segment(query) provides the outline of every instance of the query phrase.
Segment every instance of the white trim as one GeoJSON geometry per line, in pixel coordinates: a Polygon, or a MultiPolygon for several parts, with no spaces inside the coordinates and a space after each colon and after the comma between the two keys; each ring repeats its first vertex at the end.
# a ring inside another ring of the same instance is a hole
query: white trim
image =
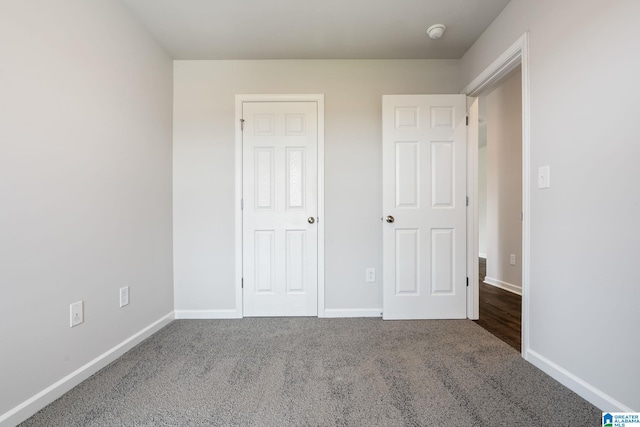
{"type": "MultiPolygon", "coordinates": [[[[530,295],[529,291],[530,279],[530,184],[530,101],[529,50],[529,34],[525,33],[490,65],[466,86],[462,92],[468,96],[476,96],[496,83],[503,77],[519,65],[521,65],[522,97],[522,210],[523,214],[522,229],[522,354],[526,361],[530,350],[529,331],[530,295]]],[[[468,190],[470,198],[470,204],[476,204],[477,194],[477,185],[473,184],[468,190]]],[[[467,247],[467,257],[474,257],[479,251],[478,246],[467,247]]],[[[471,226],[469,233],[475,233],[478,222],[477,216],[471,226]]],[[[470,285],[477,288],[479,284],[477,280],[470,285]]],[[[472,178],[477,182],[477,174],[472,178]]]]}
{"type": "Polygon", "coordinates": [[[531,98],[530,89],[529,41],[528,33],[526,33],[520,38],[521,48],[522,113],[522,210],[523,214],[522,227],[522,290],[523,294],[522,305],[522,349],[527,352],[524,359],[530,348],[529,334],[530,292],[530,247],[531,241],[530,226],[531,222],[530,213],[530,165],[531,161],[530,146],[530,102],[531,98]]]}
{"type": "Polygon", "coordinates": [[[505,51],[490,65],[465,87],[461,93],[471,97],[475,97],[488,89],[511,71],[521,64],[521,59],[523,55],[524,45],[528,43],[528,33],[525,33],[505,51]]]}
{"type": "Polygon", "coordinates": [[[242,134],[239,121],[242,117],[242,102],[316,102],[318,107],[318,208],[318,266],[318,285],[317,305],[318,317],[325,317],[325,257],[324,250],[325,246],[324,185],[324,110],[324,94],[236,94],[235,99],[235,261],[235,267],[236,307],[237,317],[243,317],[242,288],[242,211],[240,207],[242,196],[242,134]]]}
{"type": "Polygon", "coordinates": [[[317,161],[318,171],[318,256],[317,264],[318,274],[318,317],[325,317],[325,251],[325,210],[324,197],[325,183],[324,140],[325,136],[324,131],[325,116],[324,99],[324,95],[317,95],[318,109],[318,157],[317,161]]]}
{"type": "Polygon", "coordinates": [[[109,350],[86,364],[5,413],[0,416],[0,425],[17,425],[33,415],[41,409],[48,405],[79,384],[118,358],[144,340],[173,321],[175,312],[171,312],[115,346],[109,350]]]}
{"type": "Polygon", "coordinates": [[[329,318],[361,318],[365,317],[370,318],[374,317],[381,318],[382,316],[382,308],[378,308],[374,309],[324,309],[324,317],[329,318]]]}
{"type": "Polygon", "coordinates": [[[528,361],[551,377],[603,411],[610,412],[634,412],[631,408],[627,406],[588,383],[536,352],[528,349],[526,360],[528,361]]]}
{"type": "Polygon", "coordinates": [[[488,255],[484,253],[480,253],[479,251],[478,256],[480,258],[482,258],[486,260],[487,256],[488,255]]]}
{"type": "Polygon", "coordinates": [[[235,194],[234,204],[235,242],[235,309],[241,318],[243,311],[242,289],[243,261],[242,250],[242,243],[243,239],[242,230],[243,226],[242,219],[242,211],[241,207],[243,190],[243,172],[242,133],[240,120],[242,117],[242,100],[238,94],[235,98],[235,194]]]}
{"type": "Polygon", "coordinates": [[[175,310],[175,318],[178,319],[236,319],[242,317],[242,313],[237,310],[234,309],[230,310],[175,310]]]}
{"type": "Polygon", "coordinates": [[[479,134],[478,109],[479,102],[477,98],[467,97],[467,115],[468,119],[467,134],[467,199],[468,201],[467,212],[467,302],[466,313],[468,318],[472,320],[479,320],[479,288],[477,284],[479,280],[479,264],[476,256],[471,256],[470,252],[471,248],[479,248],[479,231],[477,226],[479,215],[479,205],[476,201],[478,193],[478,144],[479,134]],[[470,280],[472,285],[468,286],[470,280]]]}
{"type": "Polygon", "coordinates": [[[482,280],[485,284],[499,288],[521,296],[522,294],[522,288],[521,286],[502,281],[488,276],[484,276],[486,277],[482,280]]]}

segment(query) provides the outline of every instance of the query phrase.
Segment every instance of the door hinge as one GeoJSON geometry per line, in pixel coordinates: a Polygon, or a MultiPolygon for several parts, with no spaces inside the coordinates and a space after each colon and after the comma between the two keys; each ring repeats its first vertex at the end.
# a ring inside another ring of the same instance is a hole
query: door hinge
{"type": "Polygon", "coordinates": [[[466,196],[466,206],[469,206],[469,196],[466,196]]]}
{"type": "Polygon", "coordinates": [[[240,119],[241,131],[245,130],[244,129],[244,124],[245,120],[244,119],[240,119]]]}
{"type": "Polygon", "coordinates": [[[469,124],[469,116],[466,116],[466,126],[470,125],[469,124]]]}
{"type": "Polygon", "coordinates": [[[468,288],[469,284],[469,279],[467,276],[466,281],[466,285],[468,288]]]}
{"type": "Polygon", "coordinates": [[[242,200],[241,198],[241,204],[240,202],[241,206],[241,210],[245,209],[244,208],[243,198],[242,200]]]}
{"type": "Polygon", "coordinates": [[[242,290],[244,286],[244,280],[245,279],[241,278],[241,286],[242,290]]]}

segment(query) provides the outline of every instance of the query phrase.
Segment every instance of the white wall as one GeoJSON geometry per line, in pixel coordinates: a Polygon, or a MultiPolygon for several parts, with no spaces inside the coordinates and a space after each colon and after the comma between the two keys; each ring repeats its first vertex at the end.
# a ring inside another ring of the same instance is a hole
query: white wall
{"type": "Polygon", "coordinates": [[[235,310],[234,269],[234,100],[235,94],[258,93],[325,93],[325,215],[326,309],[381,309],[381,290],[381,98],[382,94],[458,93],[462,82],[458,77],[459,61],[432,61],[302,60],[298,61],[176,61],[174,68],[174,222],[175,293],[176,310],[235,310]],[[365,283],[365,270],[372,266],[378,270],[377,283],[365,283]]]}
{"type": "Polygon", "coordinates": [[[521,220],[522,204],[522,102],[521,73],[519,67],[495,87],[485,95],[487,143],[486,148],[486,246],[487,261],[485,282],[498,286],[517,293],[521,292],[522,264],[522,224],[521,220]],[[512,254],[516,256],[515,265],[511,265],[510,258],[512,254]]]}
{"type": "Polygon", "coordinates": [[[118,1],[106,0],[23,0],[0,2],[0,269],[2,321],[0,327],[0,421],[17,422],[7,416],[14,408],[166,315],[173,310],[172,284],[171,145],[172,61],[129,17],[118,1]],[[69,304],[79,300],[85,301],[85,324],[69,328],[69,304]],[[129,285],[131,304],[120,310],[118,303],[118,288],[129,285]]]}
{"type": "Polygon", "coordinates": [[[640,3],[634,0],[603,2],[596,0],[513,0],[463,58],[464,80],[467,84],[526,31],[530,31],[531,205],[531,255],[529,335],[530,345],[526,357],[605,409],[624,408],[640,411],[640,375],[638,329],[640,325],[640,284],[636,264],[640,248],[640,227],[638,223],[640,195],[636,185],[640,182],[638,128],[637,77],[640,73],[640,58],[638,54],[640,3]],[[536,169],[544,165],[551,166],[551,189],[537,190],[536,169]]]}

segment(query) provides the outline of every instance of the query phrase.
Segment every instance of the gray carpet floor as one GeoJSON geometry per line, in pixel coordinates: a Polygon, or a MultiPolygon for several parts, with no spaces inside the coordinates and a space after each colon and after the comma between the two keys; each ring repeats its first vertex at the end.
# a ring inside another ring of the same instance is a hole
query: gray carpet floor
{"type": "Polygon", "coordinates": [[[175,321],[26,421],[22,426],[471,426],[599,426],[602,412],[521,358],[520,354],[472,322],[465,320],[439,321],[385,321],[373,319],[262,318],[235,320],[183,320],[175,321]]]}

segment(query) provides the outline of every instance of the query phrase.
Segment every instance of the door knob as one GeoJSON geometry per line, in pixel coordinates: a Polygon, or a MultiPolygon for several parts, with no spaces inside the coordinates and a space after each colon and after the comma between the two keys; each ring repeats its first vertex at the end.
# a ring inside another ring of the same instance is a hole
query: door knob
{"type": "Polygon", "coordinates": [[[315,222],[315,218],[313,217],[309,217],[307,221],[309,222],[307,223],[314,224],[315,222]]]}
{"type": "Polygon", "coordinates": [[[385,221],[388,223],[392,223],[396,220],[395,219],[393,216],[389,215],[385,218],[385,221]]]}

